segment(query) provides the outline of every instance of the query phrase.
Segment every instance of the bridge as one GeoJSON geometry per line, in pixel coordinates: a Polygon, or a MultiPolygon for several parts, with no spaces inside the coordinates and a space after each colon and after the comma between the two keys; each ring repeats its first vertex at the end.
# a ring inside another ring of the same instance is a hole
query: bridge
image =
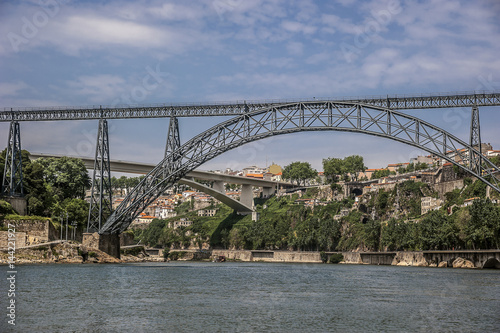
{"type": "MultiPolygon", "coordinates": [[[[179,183],[189,186],[210,195],[220,201],[237,211],[238,214],[245,215],[249,214],[253,212],[253,187],[258,187],[262,188],[262,194],[264,198],[269,197],[274,194],[277,186],[284,188],[295,187],[291,183],[280,181],[274,181],[231,175],[198,170],[194,170],[187,173],[184,178],[180,179],[179,183]],[[225,194],[225,183],[242,185],[240,198],[240,202],[225,194]],[[209,181],[213,182],[212,188],[195,181],[196,179],[209,181]]],[[[147,174],[156,166],[152,164],[114,160],[109,161],[111,171],[116,172],[139,174],[147,174]]],[[[34,160],[40,158],[60,158],[64,155],[38,153],[30,153],[30,158],[34,160]]],[[[77,157],[83,161],[87,169],[94,169],[94,159],[89,157],[77,157]]]]}
{"type": "Polygon", "coordinates": [[[481,137],[480,133],[479,106],[500,106],[500,92],[477,93],[469,93],[423,96],[392,96],[369,98],[333,100],[311,100],[219,103],[192,105],[165,105],[114,107],[11,109],[0,112],[0,121],[11,122],[2,194],[10,196],[22,195],[22,170],[20,152],[20,121],[81,120],[95,119],[99,121],[88,229],[108,238],[123,232],[142,211],[167,189],[207,161],[225,152],[250,142],[278,135],[309,131],[338,131],[355,132],[387,138],[421,149],[450,162],[484,182],[500,193],[500,180],[495,176],[500,170],[480,152],[481,137]],[[169,117],[170,121],[164,157],[113,212],[111,208],[110,160],[107,119],[156,118],[169,117]],[[450,108],[471,107],[470,135],[467,142],[448,132],[421,119],[401,112],[405,110],[450,108]],[[197,135],[181,145],[177,117],[197,117],[202,116],[233,116],[228,119],[197,135]]]}

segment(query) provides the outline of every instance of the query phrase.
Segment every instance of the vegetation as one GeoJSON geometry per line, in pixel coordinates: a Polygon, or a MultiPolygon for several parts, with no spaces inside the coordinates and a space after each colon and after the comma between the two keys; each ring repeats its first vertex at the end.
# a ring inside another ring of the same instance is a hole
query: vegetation
{"type": "Polygon", "coordinates": [[[307,162],[301,162],[297,161],[292,163],[288,165],[283,169],[282,176],[283,179],[289,179],[294,182],[298,185],[305,185],[306,180],[315,178],[317,175],[317,171],[311,167],[311,165],[307,162]]]}
{"type": "MultiPolygon", "coordinates": [[[[296,203],[297,196],[263,199],[256,199],[256,209],[260,214],[259,221],[252,221],[250,216],[239,216],[223,205],[218,206],[218,214],[214,217],[199,217],[193,212],[188,212],[181,216],[168,220],[154,220],[148,229],[142,231],[136,230],[137,236],[144,243],[154,246],[170,247],[179,249],[190,245],[207,243],[216,248],[286,250],[317,251],[339,251],[362,250],[376,251],[393,250],[477,249],[496,248],[500,245],[500,206],[494,205],[488,200],[477,200],[469,207],[455,208],[450,216],[446,209],[456,202],[463,202],[463,198],[483,191],[483,186],[477,180],[462,190],[451,192],[441,210],[432,211],[421,217],[420,202],[422,197],[437,195],[427,184],[411,181],[407,181],[397,185],[393,190],[383,190],[365,195],[366,202],[353,209],[354,199],[345,199],[340,202],[332,202],[312,209],[296,203]],[[183,217],[192,220],[193,224],[189,227],[173,229],[167,227],[169,222],[183,217]],[[347,212],[344,217],[339,215],[340,211],[347,212]],[[374,212],[373,218],[368,212],[374,212]]],[[[308,191],[307,196],[314,197],[316,191],[308,191]]],[[[330,256],[328,261],[338,261],[330,256]]]]}
{"type": "MultiPolygon", "coordinates": [[[[64,157],[60,158],[42,158],[31,162],[29,158],[29,152],[22,150],[23,172],[23,185],[27,202],[28,214],[34,216],[58,218],[62,216],[66,217],[67,212],[69,222],[76,222],[81,227],[87,224],[88,204],[85,200],[85,192],[90,186],[90,178],[84,164],[80,159],[64,157]]],[[[5,161],[6,148],[0,155],[0,167],[2,178],[5,161]]]]}
{"type": "Polygon", "coordinates": [[[355,179],[353,180],[358,180],[358,173],[366,170],[366,166],[364,164],[363,157],[356,155],[351,155],[353,156],[348,156],[343,159],[337,158],[331,158],[323,159],[323,166],[324,174],[327,179],[330,183],[335,183],[341,180],[345,181],[349,180],[349,175],[355,179]]]}

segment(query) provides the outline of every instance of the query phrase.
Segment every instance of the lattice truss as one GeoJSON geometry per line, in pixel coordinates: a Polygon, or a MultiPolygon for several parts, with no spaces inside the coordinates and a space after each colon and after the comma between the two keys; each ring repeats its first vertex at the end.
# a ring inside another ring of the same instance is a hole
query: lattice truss
{"type": "Polygon", "coordinates": [[[99,124],[96,151],[94,163],[94,170],[88,219],[87,232],[91,232],[100,231],[105,221],[110,217],[112,210],[112,197],[111,174],[109,152],[109,148],[108,125],[106,119],[100,119],[99,124]]]}
{"type": "MultiPolygon", "coordinates": [[[[57,108],[28,108],[6,111],[0,111],[0,121],[32,121],[65,120],[114,119],[145,118],[180,117],[207,116],[234,116],[280,105],[287,105],[291,103],[301,103],[297,100],[291,101],[275,100],[277,101],[267,101],[224,103],[179,105],[170,105],[164,104],[141,106],[126,106],[107,107],[95,106],[87,108],[83,107],[67,108],[63,107],[57,108]]],[[[496,106],[500,105],[500,92],[485,92],[481,93],[469,93],[449,95],[439,95],[427,96],[423,95],[413,96],[389,96],[385,97],[333,100],[328,101],[337,103],[338,107],[349,106],[341,103],[359,103],[388,108],[395,110],[410,109],[424,109],[433,108],[496,106]]]]}
{"type": "Polygon", "coordinates": [[[103,226],[102,233],[123,232],[136,216],[167,189],[189,172],[207,161],[227,151],[250,142],[275,135],[307,131],[333,130],[358,132],[388,138],[417,147],[446,160],[469,172],[500,192],[499,180],[492,175],[500,171],[497,167],[475,149],[463,141],[447,132],[420,119],[395,111],[362,104],[318,101],[314,102],[294,103],[277,107],[271,107],[236,117],[221,123],[194,137],[163,159],[127,197],[103,226]],[[476,172],[470,168],[471,158],[480,160],[480,171],[476,172]]]}
{"type": "Polygon", "coordinates": [[[3,180],[0,194],[7,196],[24,196],[22,170],[21,146],[20,131],[20,126],[18,122],[14,120],[10,125],[9,135],[4,167],[3,180]]]}

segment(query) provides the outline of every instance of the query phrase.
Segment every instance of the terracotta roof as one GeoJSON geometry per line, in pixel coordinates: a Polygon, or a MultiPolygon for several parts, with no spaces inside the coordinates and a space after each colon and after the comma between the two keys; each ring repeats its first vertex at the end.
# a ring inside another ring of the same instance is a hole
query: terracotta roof
{"type": "Polygon", "coordinates": [[[250,174],[246,174],[246,177],[255,178],[263,178],[263,174],[252,174],[248,173],[250,174]]]}

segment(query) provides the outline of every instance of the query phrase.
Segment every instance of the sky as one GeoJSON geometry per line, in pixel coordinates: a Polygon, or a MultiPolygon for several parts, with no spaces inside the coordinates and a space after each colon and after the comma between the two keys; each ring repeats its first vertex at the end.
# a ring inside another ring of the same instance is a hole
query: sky
{"type": "MultiPolygon", "coordinates": [[[[350,0],[322,1],[305,0],[109,1],[42,0],[38,1],[1,1],[0,6],[0,110],[38,107],[135,105],[139,104],[224,102],[278,99],[323,98],[333,99],[354,96],[423,95],[479,91],[500,91],[500,2],[496,0],[474,1],[433,0],[411,1],[350,0]]],[[[395,141],[361,134],[333,132],[308,132],[278,136],[248,144],[221,155],[199,167],[205,170],[232,168],[241,169],[250,165],[266,166],[273,162],[284,166],[294,161],[307,161],[320,172],[323,158],[360,154],[369,168],[385,167],[388,163],[408,162],[410,158],[427,153],[395,141]]],[[[98,121],[33,122],[21,123],[22,148],[33,152],[62,154],[73,156],[94,156],[98,121]]],[[[109,120],[111,159],[158,164],[163,156],[169,119],[109,120]]],[[[404,111],[444,129],[467,142],[469,134],[470,108],[404,111]]],[[[500,107],[481,107],[480,112],[482,141],[500,150],[500,107]]],[[[181,143],[227,118],[183,118],[179,119],[181,143]]],[[[0,143],[7,143],[8,123],[0,123],[0,143]]]]}

